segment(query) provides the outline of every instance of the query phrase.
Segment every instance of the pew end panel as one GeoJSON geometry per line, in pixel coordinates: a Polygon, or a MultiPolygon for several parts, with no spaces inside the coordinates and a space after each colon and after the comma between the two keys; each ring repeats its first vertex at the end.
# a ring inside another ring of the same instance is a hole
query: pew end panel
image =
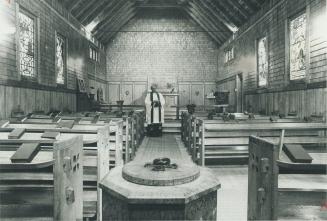
{"type": "Polygon", "coordinates": [[[98,188],[98,185],[103,178],[109,173],[109,166],[110,146],[110,139],[109,141],[110,135],[110,130],[108,125],[101,128],[99,129],[97,135],[98,139],[97,148],[98,148],[97,153],[97,218],[98,220],[102,220],[102,192],[101,188],[98,188]]]}
{"type": "Polygon", "coordinates": [[[204,141],[205,137],[205,129],[203,120],[199,120],[199,159],[198,164],[202,166],[205,166],[205,139],[204,141]]]}
{"type": "Polygon", "coordinates": [[[115,164],[115,166],[119,166],[124,164],[123,155],[123,121],[121,120],[119,121],[112,121],[109,123],[110,127],[110,133],[114,133],[114,142],[110,142],[111,148],[109,149],[114,150],[115,154],[115,160],[114,158],[115,164]]]}
{"type": "Polygon", "coordinates": [[[54,174],[54,220],[83,220],[83,145],[82,136],[79,135],[68,140],[59,141],[54,143],[54,160],[55,162],[53,170],[54,174]]]}
{"type": "Polygon", "coordinates": [[[261,138],[251,136],[249,139],[249,152],[248,175],[248,220],[277,220],[277,214],[276,210],[277,206],[278,180],[278,168],[276,162],[279,152],[278,145],[267,141],[261,138]]]}

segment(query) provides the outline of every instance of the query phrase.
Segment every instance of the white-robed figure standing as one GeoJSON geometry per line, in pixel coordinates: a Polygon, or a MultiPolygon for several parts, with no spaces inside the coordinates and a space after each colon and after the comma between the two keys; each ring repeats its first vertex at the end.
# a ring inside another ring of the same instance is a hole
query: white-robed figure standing
{"type": "Polygon", "coordinates": [[[147,131],[149,136],[160,136],[162,133],[162,123],[164,123],[164,110],[165,100],[162,94],[158,92],[157,91],[155,86],[151,86],[151,90],[147,95],[145,99],[146,113],[147,131]]]}

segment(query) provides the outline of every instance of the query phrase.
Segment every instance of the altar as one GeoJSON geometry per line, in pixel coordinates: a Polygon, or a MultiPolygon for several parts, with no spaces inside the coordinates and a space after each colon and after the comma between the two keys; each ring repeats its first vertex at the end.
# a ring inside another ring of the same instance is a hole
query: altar
{"type": "Polygon", "coordinates": [[[162,94],[165,99],[166,102],[165,107],[165,119],[170,119],[179,120],[179,94],[177,93],[167,93],[163,92],[162,94]]]}

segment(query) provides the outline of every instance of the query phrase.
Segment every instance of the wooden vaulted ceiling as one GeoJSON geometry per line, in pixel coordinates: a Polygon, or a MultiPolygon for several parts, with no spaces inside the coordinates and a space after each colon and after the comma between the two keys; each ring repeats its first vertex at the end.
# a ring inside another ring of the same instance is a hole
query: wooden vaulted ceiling
{"type": "Polygon", "coordinates": [[[218,45],[222,45],[230,36],[256,12],[258,11],[265,0],[61,0],[69,12],[85,26],[89,28],[95,38],[106,45],[113,36],[131,19],[136,15],[140,8],[170,8],[168,7],[178,8],[186,13],[199,25],[216,41],[218,45]]]}

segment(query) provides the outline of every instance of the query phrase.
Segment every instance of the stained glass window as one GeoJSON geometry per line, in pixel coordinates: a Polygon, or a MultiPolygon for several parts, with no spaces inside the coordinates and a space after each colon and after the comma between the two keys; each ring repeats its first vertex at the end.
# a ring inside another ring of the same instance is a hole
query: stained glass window
{"type": "Polygon", "coordinates": [[[232,60],[233,58],[234,60],[234,48],[233,47],[231,48],[226,51],[225,52],[225,63],[226,63],[232,60]]]}
{"type": "Polygon", "coordinates": [[[36,76],[35,65],[35,50],[35,20],[29,16],[24,13],[20,12],[19,13],[19,48],[20,74],[23,76],[31,77],[35,77],[36,76]]]}
{"type": "Polygon", "coordinates": [[[57,32],[56,37],[56,83],[59,84],[64,84],[65,82],[65,38],[59,34],[57,32]]]}
{"type": "Polygon", "coordinates": [[[264,37],[258,40],[257,53],[258,58],[257,62],[258,68],[257,66],[258,74],[258,85],[261,86],[266,86],[268,82],[268,56],[267,43],[267,39],[268,38],[264,37]]]}
{"type": "Polygon", "coordinates": [[[290,21],[290,80],[294,80],[301,79],[305,77],[306,65],[306,14],[303,14],[290,21]]]}
{"type": "Polygon", "coordinates": [[[95,61],[99,61],[99,52],[94,48],[90,46],[89,49],[90,54],[89,52],[89,58],[95,61]]]}

